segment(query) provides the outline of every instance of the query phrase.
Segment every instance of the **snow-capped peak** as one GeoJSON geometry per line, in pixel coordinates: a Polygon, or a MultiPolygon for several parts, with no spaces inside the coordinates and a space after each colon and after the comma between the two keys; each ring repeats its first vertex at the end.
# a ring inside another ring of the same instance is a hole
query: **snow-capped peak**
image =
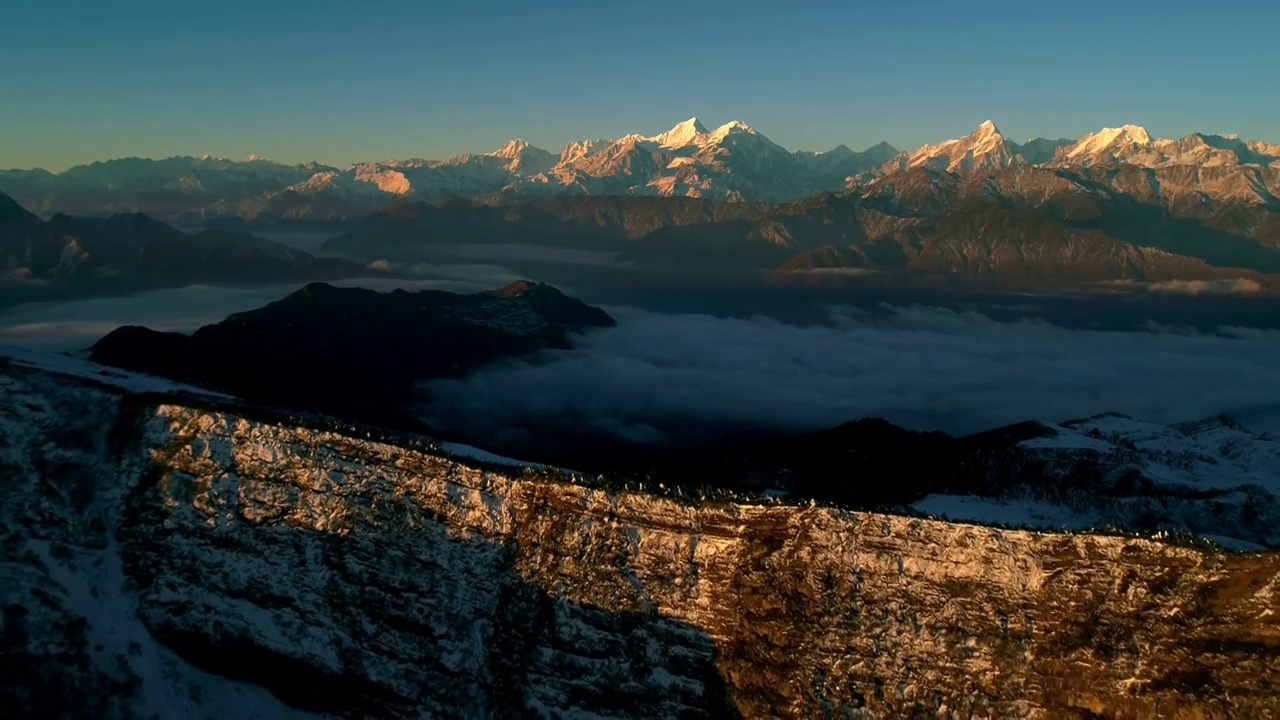
{"type": "Polygon", "coordinates": [[[1118,144],[1126,144],[1147,145],[1151,144],[1151,138],[1145,129],[1135,125],[1128,124],[1115,128],[1104,128],[1100,131],[1086,136],[1076,143],[1067,153],[1067,157],[1076,157],[1096,153],[1118,144]]]}
{"type": "Polygon", "coordinates": [[[972,134],[972,136],[980,138],[982,137],[997,136],[1001,134],[995,123],[991,120],[986,120],[978,126],[972,134]]]}
{"type": "Polygon", "coordinates": [[[674,149],[686,146],[694,142],[700,137],[706,134],[707,130],[697,118],[693,117],[678,124],[666,132],[648,139],[666,148],[674,149]]]}
{"type": "Polygon", "coordinates": [[[514,139],[505,144],[503,147],[496,151],[487,154],[490,156],[509,159],[513,159],[519,157],[526,150],[530,148],[529,143],[521,139],[514,139]]]}
{"type": "Polygon", "coordinates": [[[756,131],[741,121],[734,120],[719,127],[707,135],[707,141],[714,143],[718,143],[722,141],[730,135],[738,133],[756,135],[756,131]]]}

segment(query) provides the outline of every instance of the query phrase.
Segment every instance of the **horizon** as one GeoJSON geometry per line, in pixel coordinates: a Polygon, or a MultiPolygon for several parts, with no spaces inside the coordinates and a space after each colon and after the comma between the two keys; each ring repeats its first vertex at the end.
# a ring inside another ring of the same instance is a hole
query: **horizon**
{"type": "MultiPolygon", "coordinates": [[[[267,153],[251,153],[246,156],[234,157],[204,152],[189,152],[159,156],[150,156],[135,154],[95,158],[62,166],[0,167],[0,171],[43,171],[59,174],[71,168],[124,160],[160,161],[174,159],[219,160],[233,162],[261,161],[293,166],[318,165],[336,168],[346,168],[354,165],[411,160],[440,161],[463,155],[480,155],[496,153],[510,143],[523,142],[532,147],[556,154],[570,144],[590,140],[616,141],[630,133],[624,133],[613,137],[584,137],[569,140],[559,144],[544,144],[519,136],[509,137],[484,150],[470,149],[446,156],[430,157],[403,154],[384,157],[378,159],[366,158],[344,163],[328,161],[319,157],[301,160],[293,158],[283,159],[267,153]]],[[[943,138],[928,139],[914,145],[904,146],[884,140],[876,141],[864,146],[843,142],[824,148],[795,148],[778,141],[770,133],[747,121],[737,118],[722,123],[710,124],[695,115],[675,123],[663,130],[651,133],[634,133],[653,138],[683,123],[696,120],[710,131],[734,123],[742,123],[791,152],[812,152],[823,154],[843,146],[858,153],[886,143],[899,152],[910,152],[928,145],[934,146],[967,136],[986,122],[991,122],[1005,138],[1015,143],[1025,144],[1037,140],[1077,140],[1092,134],[1133,124],[1148,131],[1153,140],[1178,139],[1195,134],[1224,137],[1235,135],[1246,141],[1274,142],[1270,138],[1248,136],[1241,133],[1197,129],[1178,135],[1170,135],[1156,132],[1141,123],[1114,123],[1075,135],[1056,137],[1035,135],[1019,139],[1011,133],[1005,131],[998,121],[989,118],[972,126],[969,130],[943,138]]]]}
{"type": "Polygon", "coordinates": [[[206,7],[175,6],[146,0],[59,0],[16,7],[6,18],[9,40],[0,50],[0,67],[23,69],[1,79],[7,113],[0,121],[0,167],[62,169],[109,158],[199,156],[246,158],[254,154],[292,165],[313,160],[338,167],[390,158],[446,158],[469,152],[487,152],[518,136],[542,148],[636,132],[657,134],[685,116],[742,119],[787,149],[825,151],[842,144],[858,150],[885,141],[902,151],[962,135],[985,119],[996,119],[1009,139],[1077,137],[1131,121],[1162,137],[1182,137],[1192,132],[1220,133],[1273,142],[1280,97],[1263,91],[1277,69],[1269,31],[1280,19],[1280,7],[1254,0],[1234,6],[1232,32],[1204,33],[1203,6],[1185,1],[1120,5],[1092,0],[1075,5],[1072,14],[1001,0],[976,8],[934,0],[856,6],[828,1],[797,9],[774,2],[622,3],[604,9],[581,0],[550,0],[536,6],[505,0],[486,6],[376,2],[355,6],[335,0],[260,2],[233,0],[206,7]]]}

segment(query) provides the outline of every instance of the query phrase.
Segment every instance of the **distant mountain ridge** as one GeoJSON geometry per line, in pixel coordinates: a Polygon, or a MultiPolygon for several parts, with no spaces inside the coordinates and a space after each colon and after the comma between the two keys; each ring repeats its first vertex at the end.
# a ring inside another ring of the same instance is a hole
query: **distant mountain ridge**
{"type": "Polygon", "coordinates": [[[46,222],[23,208],[11,198],[0,193],[0,307],[17,302],[119,293],[181,286],[196,282],[244,284],[329,280],[377,273],[359,263],[337,258],[319,258],[302,251],[249,234],[210,229],[189,234],[141,213],[125,213],[104,217],[78,217],[57,213],[46,222]]]}
{"type": "Polygon", "coordinates": [[[77,166],[56,174],[40,170],[0,170],[0,189],[37,213],[104,214],[141,211],[177,224],[196,224],[228,218],[262,222],[354,220],[397,199],[479,198],[492,195],[533,196],[565,194],[682,196],[721,201],[787,202],[824,192],[839,192],[897,172],[919,168],[957,172],[993,170],[1029,165],[1069,169],[1134,166],[1152,169],[1182,166],[1280,169],[1280,144],[1196,132],[1177,140],[1152,138],[1144,128],[1132,125],[1104,129],[1075,140],[1037,138],[1021,144],[1010,140],[989,120],[966,136],[902,153],[885,142],[858,152],[842,145],[825,152],[789,151],[744,122],[732,121],[711,129],[693,117],[659,134],[571,142],[556,154],[515,139],[495,151],[436,160],[405,159],[358,163],[345,168],[320,164],[286,165],[255,157],[241,162],[204,156],[151,160],[128,158],[77,166]]]}
{"type": "Polygon", "coordinates": [[[436,243],[517,243],[614,251],[633,265],[704,277],[719,273],[763,272],[777,284],[831,285],[852,283],[920,287],[978,287],[1018,291],[1149,289],[1157,291],[1264,293],[1280,289],[1280,208],[1270,199],[1280,192],[1280,168],[1177,165],[1149,168],[1132,165],[1065,168],[1020,164],[961,173],[922,165],[874,177],[842,193],[823,193],[788,203],[718,202],[686,197],[563,196],[422,202],[405,200],[356,224],[348,233],[325,242],[325,250],[365,260],[421,260],[436,243]]]}

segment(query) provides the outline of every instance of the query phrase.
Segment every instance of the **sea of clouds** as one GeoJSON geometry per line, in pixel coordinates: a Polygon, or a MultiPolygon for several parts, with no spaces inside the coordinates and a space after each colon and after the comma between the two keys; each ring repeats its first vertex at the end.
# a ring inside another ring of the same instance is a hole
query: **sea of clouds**
{"type": "Polygon", "coordinates": [[[609,308],[619,327],[580,335],[572,351],[548,351],[535,358],[498,364],[463,379],[432,382],[425,386],[434,400],[423,409],[429,420],[517,444],[523,427],[545,433],[549,426],[590,427],[627,439],[661,441],[669,421],[734,422],[797,431],[816,430],[863,417],[881,417],[909,427],[964,433],[1029,419],[1057,422],[1111,410],[1157,422],[1179,422],[1224,413],[1260,430],[1280,430],[1280,331],[1228,328],[1209,333],[1159,328],[1125,332],[1067,329],[1036,320],[1000,323],[976,312],[960,312],[932,307],[897,307],[878,314],[835,308],[832,326],[795,327],[764,319],[742,320],[695,315],[670,316],[624,308],[609,308]]]}
{"type": "MultiPolygon", "coordinates": [[[[619,326],[576,336],[572,351],[549,351],[525,360],[501,363],[461,379],[426,384],[431,400],[420,409],[424,418],[476,438],[493,437],[506,447],[556,431],[586,428],[631,440],[664,442],[674,425],[739,423],[795,431],[815,430],[862,417],[881,417],[909,427],[963,433],[1028,419],[1057,421],[1111,411],[1160,422],[1184,421],[1222,413],[1260,430],[1280,431],[1280,331],[1223,327],[1209,332],[1156,326],[1128,331],[1064,328],[1041,320],[999,321],[979,312],[924,306],[865,308],[832,307],[828,324],[800,327],[763,318],[729,319],[694,314],[668,315],[625,307],[607,307],[619,326]]],[[[25,305],[0,312],[0,344],[60,352],[82,350],[117,326],[136,323],[164,330],[190,331],[236,312],[260,307],[297,287],[238,289],[196,286],[123,297],[25,305]]],[[[449,265],[414,281],[373,279],[337,282],[387,291],[394,288],[472,291],[496,288],[518,277],[502,265],[449,265]]]]}

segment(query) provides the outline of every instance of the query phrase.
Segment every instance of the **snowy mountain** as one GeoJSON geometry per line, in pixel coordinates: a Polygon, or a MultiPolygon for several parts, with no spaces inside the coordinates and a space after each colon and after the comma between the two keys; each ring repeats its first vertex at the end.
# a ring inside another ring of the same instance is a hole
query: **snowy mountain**
{"type": "Polygon", "coordinates": [[[78,166],[56,174],[38,170],[0,171],[0,188],[37,214],[145,212],[177,224],[200,224],[215,219],[238,218],[259,222],[354,220],[400,199],[482,198],[503,195],[517,198],[566,194],[696,197],[719,201],[788,202],[823,192],[838,192],[890,174],[918,169],[968,174],[1031,165],[1074,170],[1123,167],[1174,168],[1280,169],[1280,145],[1242,139],[1234,135],[1192,134],[1177,140],[1157,139],[1136,125],[1107,128],[1076,140],[1039,138],[1020,143],[1008,139],[991,120],[983,123],[967,136],[901,153],[884,142],[858,152],[841,145],[827,152],[788,151],[746,123],[734,120],[711,129],[694,117],[656,135],[629,134],[620,138],[574,141],[554,153],[515,139],[488,153],[468,153],[441,160],[401,159],[358,163],[342,169],[318,164],[286,165],[255,157],[241,162],[204,156],[154,160],[129,158],[78,166]]]}
{"type": "Polygon", "coordinates": [[[476,245],[518,243],[619,252],[622,261],[657,271],[768,273],[769,283],[872,287],[971,287],[989,290],[1110,292],[1184,290],[1262,295],[1280,291],[1280,183],[1280,167],[1098,166],[1068,169],[1016,163],[1010,167],[960,173],[920,167],[862,179],[845,193],[826,193],[787,203],[716,202],[691,197],[538,195],[533,197],[500,196],[482,201],[408,202],[372,215],[325,243],[325,250],[371,262],[381,259],[411,261],[440,239],[462,237],[476,245]]]}
{"type": "Polygon", "coordinates": [[[1106,527],[1187,531],[1238,550],[1280,550],[1280,439],[1251,431],[1225,416],[1172,425],[1150,423],[1112,413],[1059,424],[1044,424],[1042,435],[1023,441],[1003,453],[987,453],[990,472],[1008,477],[986,497],[932,494],[912,505],[917,511],[955,521],[995,522],[1049,529],[1079,530],[1106,527]]]}
{"type": "Polygon", "coordinates": [[[885,164],[881,170],[885,173],[923,167],[928,169],[962,172],[1008,167],[1022,161],[1018,156],[1017,146],[1006,139],[993,121],[986,121],[966,137],[945,142],[936,146],[927,145],[915,151],[902,154],[885,164]]]}
{"type": "Polygon", "coordinates": [[[682,196],[731,201],[749,199],[779,201],[818,191],[824,187],[808,173],[798,158],[743,122],[733,121],[709,131],[697,118],[691,118],[656,136],[629,135],[615,141],[585,141],[570,144],[560,154],[558,162],[548,171],[503,187],[503,192],[514,194],[557,194],[567,192],[597,195],[682,196]]]}
{"type": "MultiPolygon", "coordinates": [[[[1168,707],[1207,718],[1273,716],[1280,683],[1273,657],[1280,554],[1238,554],[1115,535],[1033,532],[795,502],[668,492],[574,476],[418,436],[238,402],[81,362],[21,356],[0,363],[0,534],[0,591],[8,681],[0,684],[0,705],[9,717],[592,717],[637,718],[821,717],[838,707],[845,717],[987,717],[1158,716],[1168,707]]],[[[1166,432],[1093,423],[1155,453],[1166,432]]],[[[1209,444],[1238,439],[1211,429],[1196,435],[1209,444]]]]}
{"type": "Polygon", "coordinates": [[[1213,135],[1194,133],[1177,140],[1152,138],[1143,127],[1125,125],[1119,128],[1106,128],[1059,149],[1050,164],[1062,167],[1086,167],[1102,165],[1134,165],[1151,168],[1186,165],[1204,167],[1252,165],[1280,167],[1280,146],[1256,141],[1245,141],[1234,135],[1213,135]]]}

